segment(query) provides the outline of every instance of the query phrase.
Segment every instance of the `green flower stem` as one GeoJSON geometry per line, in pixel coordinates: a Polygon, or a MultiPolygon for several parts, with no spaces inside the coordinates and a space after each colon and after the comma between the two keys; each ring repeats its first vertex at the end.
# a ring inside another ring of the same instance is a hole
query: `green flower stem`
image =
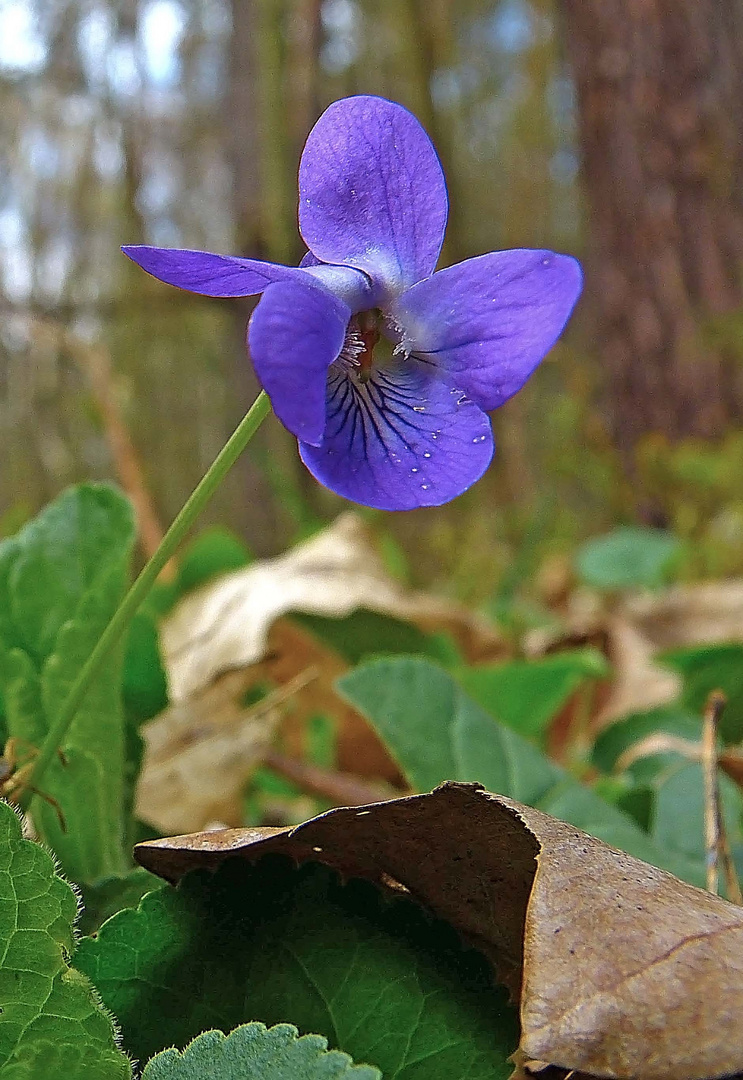
{"type": "MultiPolygon", "coordinates": [[[[159,546],[137,577],[81,670],[61,710],[46,736],[28,776],[27,784],[38,789],[44,772],[62,744],[70,724],[104,661],[122,637],[134,615],[150,591],[161,571],[174,554],[262,422],[272,410],[266,393],[262,391],[189,498],[171,525],[159,546]]],[[[19,802],[26,809],[34,794],[28,786],[19,802]]]]}

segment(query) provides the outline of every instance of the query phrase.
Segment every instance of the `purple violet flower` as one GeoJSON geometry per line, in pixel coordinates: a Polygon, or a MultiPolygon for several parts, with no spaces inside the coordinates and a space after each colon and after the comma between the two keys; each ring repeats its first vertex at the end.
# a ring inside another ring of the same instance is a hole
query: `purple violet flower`
{"type": "Polygon", "coordinates": [[[444,177],[436,152],[418,121],[402,106],[377,97],[359,96],[336,101],[323,113],[307,139],[299,170],[299,228],[309,251],[298,268],[197,251],[135,246],[122,249],[129,257],[158,279],[208,297],[236,297],[263,293],[249,323],[248,342],[255,369],[279,419],[298,438],[301,458],[317,480],[344,497],[380,509],[399,510],[444,504],[471,486],[485,472],[495,448],[487,412],[500,406],[520,389],[561,333],[581,290],[581,269],[575,258],[542,250],[516,250],[488,253],[434,273],[446,226],[448,202],[444,177]]]}

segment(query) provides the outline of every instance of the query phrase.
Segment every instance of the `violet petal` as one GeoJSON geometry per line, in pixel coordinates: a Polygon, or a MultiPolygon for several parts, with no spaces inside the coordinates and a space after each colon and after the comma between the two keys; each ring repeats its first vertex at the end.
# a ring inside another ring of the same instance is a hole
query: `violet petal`
{"type": "Polygon", "coordinates": [[[572,257],[541,250],[518,250],[489,253],[445,269],[407,291],[390,310],[402,330],[405,347],[439,366],[443,378],[456,382],[486,412],[498,407],[519,390],[560,335],[580,293],[582,281],[580,265],[572,257]]]}
{"type": "Polygon", "coordinates": [[[300,272],[298,268],[249,259],[194,250],[161,248],[143,245],[123,246],[123,252],[152,276],[164,282],[198,294],[216,297],[235,297],[259,294],[271,283],[296,278],[300,272]]]}
{"type": "Polygon", "coordinates": [[[306,268],[321,265],[320,260],[315,257],[312,252],[308,250],[302,258],[299,264],[300,268],[306,268]]]}
{"type": "Polygon", "coordinates": [[[410,361],[374,371],[368,383],[361,384],[338,365],[332,367],[328,381],[327,425],[321,447],[300,444],[300,455],[314,477],[335,492],[358,503],[386,510],[404,510],[447,503],[473,484],[485,471],[493,454],[493,438],[488,417],[458,389],[429,377],[424,365],[410,361]]]}
{"type": "Polygon", "coordinates": [[[324,262],[347,264],[366,271],[391,297],[434,271],[444,236],[448,206],[444,176],[433,145],[415,117],[400,105],[374,96],[356,96],[332,103],[319,119],[307,139],[299,170],[299,219],[301,235],[314,255],[324,262]]]}
{"type": "Polygon", "coordinates": [[[321,443],[325,425],[327,373],[329,367],[338,356],[344,344],[346,329],[351,312],[345,303],[323,288],[304,281],[288,281],[268,285],[251,318],[248,330],[249,349],[258,378],[271,400],[274,411],[283,424],[299,438],[312,445],[321,443]]]}

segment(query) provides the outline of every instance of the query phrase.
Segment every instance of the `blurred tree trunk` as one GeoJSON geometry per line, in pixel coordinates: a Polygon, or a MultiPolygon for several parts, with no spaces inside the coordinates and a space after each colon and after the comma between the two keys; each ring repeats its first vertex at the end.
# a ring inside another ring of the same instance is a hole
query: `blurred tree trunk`
{"type": "MultiPolygon", "coordinates": [[[[231,0],[232,31],[229,42],[228,79],[224,113],[224,144],[231,171],[232,208],[235,225],[236,253],[259,259],[272,258],[264,229],[263,190],[261,171],[263,147],[260,109],[258,34],[262,20],[261,0],[231,0]]],[[[244,532],[252,548],[259,554],[273,553],[282,539],[276,515],[276,500],[272,498],[262,465],[255,462],[270,454],[272,440],[270,417],[228,479],[235,509],[233,520],[244,532]]],[[[246,327],[254,301],[231,301],[234,364],[235,414],[232,421],[236,424],[258,394],[260,388],[246,353],[246,327]]]]}
{"type": "MultiPolygon", "coordinates": [[[[297,171],[299,156],[307,135],[318,114],[318,60],[321,36],[320,0],[231,0],[232,23],[225,136],[232,174],[233,208],[239,254],[286,264],[297,264],[305,251],[297,230],[297,171]]],[[[264,554],[283,548],[300,523],[316,488],[298,459],[296,441],[275,420],[269,420],[258,434],[243,464],[243,496],[246,513],[245,528],[254,550],[264,554]]],[[[255,301],[233,303],[240,411],[244,411],[260,390],[245,349],[245,328],[255,301]]]]}
{"type": "Polygon", "coordinates": [[[648,433],[659,432],[674,440],[690,436],[717,437],[743,416],[743,321],[741,317],[743,253],[743,11],[742,0],[559,0],[577,86],[583,181],[589,205],[588,301],[594,321],[596,341],[608,383],[607,410],[613,437],[630,469],[638,442],[648,433]]]}

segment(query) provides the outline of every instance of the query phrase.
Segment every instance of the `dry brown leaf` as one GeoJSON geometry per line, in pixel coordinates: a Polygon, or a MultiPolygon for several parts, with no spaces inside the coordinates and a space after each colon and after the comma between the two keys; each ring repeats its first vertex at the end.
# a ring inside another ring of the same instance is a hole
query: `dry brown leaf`
{"type": "Polygon", "coordinates": [[[335,721],[337,769],[406,788],[398,767],[366,720],[334,691],[334,682],[348,667],[336,652],[282,615],[296,611],[341,618],[362,607],[408,621],[426,631],[449,631],[467,657],[492,658],[505,654],[502,639],[488,622],[458,605],[407,589],[388,574],[363,522],[353,513],[343,514],[323,532],[279,558],[263,561],[217,579],[184,599],[162,625],[161,642],[172,707],[145,727],[148,752],[138,798],[144,817],[166,832],[198,828],[216,816],[231,823],[239,821],[239,791],[256,763],[256,754],[239,746],[240,739],[250,739],[247,729],[237,734],[236,717],[245,715],[237,700],[230,701],[219,691],[218,714],[201,754],[229,762],[227,782],[213,764],[200,769],[199,755],[192,750],[180,763],[173,758],[181,739],[180,727],[205,726],[207,709],[216,707],[208,687],[227,672],[245,672],[236,682],[236,695],[266,682],[283,687],[312,665],[318,677],[298,693],[281,721],[281,744],[288,756],[305,758],[307,722],[319,714],[335,721]],[[225,718],[233,728],[232,736],[223,732],[225,718]],[[158,747],[157,761],[150,745],[158,747]]]}
{"type": "Polygon", "coordinates": [[[231,854],[253,860],[270,851],[301,860],[320,860],[348,875],[401,886],[488,955],[520,1003],[522,1030],[519,1058],[604,1077],[682,1080],[728,1076],[743,1071],[743,909],[686,884],[539,811],[489,793],[478,785],[447,783],[432,792],[359,808],[334,810],[292,829],[239,829],[152,841],[136,848],[139,863],[170,881],[197,867],[214,868],[231,854]]]}
{"type": "Polygon", "coordinates": [[[280,715],[278,708],[269,702],[250,709],[239,702],[253,678],[244,672],[232,672],[223,676],[205,691],[186,702],[169,707],[142,728],[145,750],[136,796],[136,815],[164,832],[180,829],[203,829],[208,822],[218,820],[233,825],[243,820],[242,794],[246,781],[262,759],[272,740],[280,715]]]}
{"type": "Polygon", "coordinates": [[[294,611],[332,617],[344,617],[361,607],[414,623],[425,630],[449,630],[470,658],[493,658],[504,654],[504,643],[494,628],[484,619],[455,604],[407,589],[389,575],[360,517],[350,512],[342,514],[328,528],[279,558],[257,562],[206,585],[183,600],[163,623],[161,641],[171,700],[180,703],[201,690],[222,672],[255,664],[267,654],[269,629],[281,615],[294,611]]]}
{"type": "Polygon", "coordinates": [[[613,691],[599,718],[599,726],[603,726],[622,716],[672,702],[680,693],[681,683],[679,676],[655,663],[655,656],[665,650],[702,644],[743,640],[743,581],[727,581],[691,586],[676,586],[658,593],[642,594],[626,597],[609,625],[610,650],[616,673],[613,691]]]}
{"type": "Polygon", "coordinates": [[[677,699],[681,686],[680,676],[656,663],[656,656],[667,649],[743,640],[743,580],[730,580],[712,583],[674,587],[651,593],[628,594],[609,604],[590,590],[578,589],[572,594],[563,618],[563,630],[557,635],[540,631],[530,633],[524,643],[525,652],[533,656],[586,642],[601,642],[615,672],[610,691],[593,722],[598,729],[632,712],[645,711],[677,699]]]}
{"type": "Polygon", "coordinates": [[[348,670],[348,665],[336,652],[299,626],[287,619],[280,619],[269,629],[267,656],[251,669],[256,683],[267,681],[283,688],[309,666],[317,671],[317,677],[293,697],[291,711],[286,713],[281,722],[281,741],[284,751],[300,760],[307,756],[306,735],[308,722],[315,716],[322,715],[334,721],[336,732],[336,765],[342,771],[353,772],[362,777],[382,779],[398,787],[406,787],[399,768],[370,724],[338,694],[335,688],[336,679],[348,670]]]}

